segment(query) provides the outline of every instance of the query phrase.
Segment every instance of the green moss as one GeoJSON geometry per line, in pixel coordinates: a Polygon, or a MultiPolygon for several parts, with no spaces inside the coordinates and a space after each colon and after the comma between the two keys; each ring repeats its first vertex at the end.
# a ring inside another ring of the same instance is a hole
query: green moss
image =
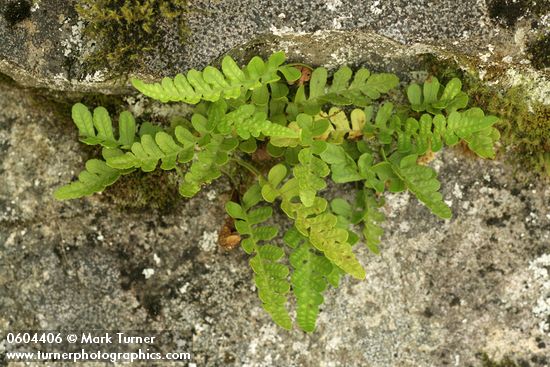
{"type": "Polygon", "coordinates": [[[162,39],[167,35],[167,30],[175,27],[178,31],[181,43],[185,38],[187,30],[183,16],[188,11],[188,0],[77,0],[76,10],[81,18],[86,22],[84,33],[87,38],[97,44],[95,51],[85,59],[89,70],[107,67],[114,72],[122,72],[143,62],[144,57],[155,50],[156,46],[162,43],[162,39]]]}
{"type": "Polygon", "coordinates": [[[520,87],[509,88],[505,93],[500,93],[490,88],[475,83],[470,85],[469,94],[475,98],[477,103],[490,112],[498,115],[501,119],[497,127],[501,130],[503,143],[513,151],[520,164],[533,168],[537,171],[545,172],[550,176],[550,106],[546,106],[540,103],[532,102],[530,106],[525,102],[528,91],[520,87]]]}
{"type": "Polygon", "coordinates": [[[530,59],[533,66],[538,69],[542,69],[550,66],[550,31],[549,33],[541,36],[537,39],[531,42],[527,46],[527,51],[530,56],[530,59]]]}
{"type": "MultiPolygon", "coordinates": [[[[465,72],[452,60],[442,60],[430,55],[423,55],[427,70],[432,74],[437,76],[441,81],[446,82],[455,76],[463,80],[463,88],[470,97],[470,104],[478,106],[487,112],[499,116],[501,120],[496,127],[501,131],[504,149],[513,152],[512,157],[521,165],[537,172],[545,172],[550,177],[550,106],[537,102],[528,102],[529,91],[524,87],[513,87],[505,91],[491,86],[481,80],[475,75],[465,72]]],[[[487,77],[505,74],[506,70],[499,66],[486,70],[487,77]]],[[[462,60],[466,64],[468,60],[462,60]]]]}
{"type": "Polygon", "coordinates": [[[547,5],[544,4],[544,1],[530,0],[486,0],[489,16],[505,27],[513,27],[520,18],[532,15],[536,16],[543,15],[547,10],[547,5]]]}
{"type": "Polygon", "coordinates": [[[120,178],[118,182],[103,193],[103,197],[107,200],[126,210],[139,210],[149,208],[158,209],[162,211],[168,211],[174,208],[177,203],[182,201],[182,197],[179,195],[176,175],[159,169],[151,173],[146,173],[138,171],[120,178]]]}
{"type": "Polygon", "coordinates": [[[490,359],[486,353],[483,353],[481,357],[482,367],[519,367],[515,362],[508,357],[504,357],[501,361],[498,362],[491,359],[490,359]]]}
{"type": "Polygon", "coordinates": [[[5,8],[3,15],[5,20],[12,26],[30,17],[31,15],[31,2],[24,0],[16,0],[8,2],[5,8]]]}

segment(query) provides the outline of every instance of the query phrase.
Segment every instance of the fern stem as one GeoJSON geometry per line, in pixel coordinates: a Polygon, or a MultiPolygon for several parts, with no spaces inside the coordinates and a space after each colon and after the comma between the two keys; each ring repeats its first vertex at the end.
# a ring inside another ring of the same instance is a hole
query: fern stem
{"type": "Polygon", "coordinates": [[[290,66],[300,66],[305,67],[311,70],[313,70],[313,67],[307,64],[301,63],[289,63],[285,65],[290,66]]]}
{"type": "Polygon", "coordinates": [[[262,177],[262,175],[259,170],[258,170],[253,166],[247,162],[239,158],[232,157],[231,160],[250,171],[253,174],[258,177],[262,177]]]}
{"type": "Polygon", "coordinates": [[[231,182],[231,185],[232,183],[234,189],[238,190],[239,188],[239,184],[236,179],[235,179],[233,175],[232,175],[226,170],[222,168],[220,168],[220,170],[223,174],[227,176],[231,182]]]}
{"type": "Polygon", "coordinates": [[[174,167],[176,172],[179,177],[184,178],[184,174],[181,168],[182,167],[180,167],[176,164],[174,167]]]}

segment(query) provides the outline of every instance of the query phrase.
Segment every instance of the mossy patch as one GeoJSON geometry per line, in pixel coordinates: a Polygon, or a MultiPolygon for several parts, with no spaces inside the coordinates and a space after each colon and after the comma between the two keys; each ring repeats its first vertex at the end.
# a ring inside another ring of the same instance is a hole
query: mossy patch
{"type": "Polygon", "coordinates": [[[527,51],[530,56],[531,63],[534,67],[538,69],[542,69],[550,66],[550,31],[546,34],[541,36],[537,39],[527,44],[527,51]]]}
{"type": "Polygon", "coordinates": [[[502,93],[479,84],[471,84],[469,94],[476,98],[476,102],[492,113],[497,114],[501,119],[497,127],[501,130],[503,143],[512,150],[520,163],[537,171],[545,172],[550,176],[550,106],[535,102],[528,105],[526,101],[527,90],[521,87],[513,87],[502,93]]]}
{"type": "Polygon", "coordinates": [[[489,357],[486,353],[482,353],[481,359],[482,367],[518,367],[520,366],[513,361],[513,360],[506,356],[502,360],[498,361],[493,360],[489,358],[489,357]]]}
{"type": "Polygon", "coordinates": [[[103,193],[103,197],[121,208],[127,210],[140,210],[148,208],[157,209],[164,211],[168,211],[174,208],[176,204],[184,199],[178,193],[177,177],[175,174],[166,172],[159,169],[151,173],[145,173],[141,171],[136,171],[131,174],[123,176],[118,180],[117,184],[110,187],[103,193]]]}
{"type": "Polygon", "coordinates": [[[16,1],[12,1],[8,2],[5,8],[3,15],[5,20],[12,26],[13,26],[21,21],[30,17],[31,15],[31,2],[24,0],[18,0],[16,1]]]}
{"type": "Polygon", "coordinates": [[[183,16],[188,10],[188,0],[77,0],[76,9],[79,15],[85,22],[84,35],[97,46],[90,55],[85,56],[85,68],[92,70],[107,67],[113,72],[124,72],[140,64],[146,56],[157,48],[157,47],[168,34],[168,29],[176,27],[181,43],[184,39],[187,31],[183,16]]]}
{"type": "MultiPolygon", "coordinates": [[[[481,81],[476,75],[468,73],[461,69],[455,61],[449,59],[445,60],[438,59],[432,55],[424,55],[424,59],[428,72],[438,77],[444,83],[454,77],[460,78],[463,82],[463,88],[470,97],[470,104],[478,106],[489,113],[499,116],[501,120],[496,127],[501,131],[504,150],[513,152],[512,157],[525,167],[538,172],[545,172],[550,177],[550,106],[534,101],[527,101],[531,91],[522,86],[517,86],[504,90],[481,81]]],[[[488,77],[506,73],[506,69],[498,66],[486,70],[488,77]]]]}
{"type": "Polygon", "coordinates": [[[542,15],[547,9],[547,2],[538,0],[486,0],[487,9],[488,9],[489,16],[502,26],[509,28],[513,27],[519,19],[526,16],[535,15],[535,16],[542,15]]]}

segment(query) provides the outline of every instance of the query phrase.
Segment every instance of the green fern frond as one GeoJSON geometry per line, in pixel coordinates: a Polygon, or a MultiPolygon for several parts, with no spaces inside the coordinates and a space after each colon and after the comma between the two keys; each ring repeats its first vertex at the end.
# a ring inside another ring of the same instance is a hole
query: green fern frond
{"type": "Polygon", "coordinates": [[[113,129],[112,121],[107,110],[103,107],[98,107],[94,109],[93,115],[85,105],[78,103],[72,107],[72,118],[79,131],[81,141],[89,145],[99,145],[110,148],[119,148],[128,149],[134,141],[136,136],[136,124],[133,115],[129,112],[125,111],[120,114],[119,119],[119,138],[115,140],[113,129]]]}
{"type": "Polygon", "coordinates": [[[358,70],[354,75],[349,67],[343,66],[334,74],[331,87],[327,87],[327,69],[320,67],[313,70],[309,84],[309,88],[307,96],[304,85],[297,90],[295,98],[293,102],[298,108],[298,112],[304,112],[311,115],[315,115],[319,113],[323,104],[330,102],[335,105],[354,105],[362,107],[366,106],[373,100],[379,99],[382,93],[387,93],[398,85],[399,79],[393,74],[384,73],[376,74],[371,74],[368,70],[363,68],[358,70]]]}
{"type": "Polygon", "coordinates": [[[222,61],[221,71],[208,65],[202,72],[192,69],[186,75],[177,74],[175,78],[163,78],[160,83],[148,84],[136,78],[132,79],[133,86],[145,95],[162,102],[183,102],[191,104],[196,104],[202,100],[214,102],[221,98],[234,99],[241,96],[242,90],[253,90],[267,84],[275,82],[280,79],[278,72],[282,73],[288,81],[294,81],[300,77],[299,70],[282,65],[286,58],[283,52],[279,52],[270,56],[267,62],[258,57],[252,58],[246,67],[241,69],[231,56],[225,56],[222,61]]]}
{"type": "Polygon", "coordinates": [[[428,114],[423,114],[419,121],[411,117],[407,118],[404,125],[397,130],[397,144],[399,153],[412,153],[420,155],[424,154],[429,150],[438,151],[443,147],[443,143],[452,146],[463,140],[467,142],[470,149],[483,158],[495,158],[494,144],[501,136],[493,126],[499,119],[495,116],[486,116],[480,108],[471,108],[462,112],[452,111],[447,118],[440,113],[433,117],[428,114]]]}
{"type": "Polygon", "coordinates": [[[261,111],[257,111],[255,105],[245,104],[224,116],[217,125],[217,130],[223,134],[230,134],[234,128],[236,133],[241,139],[249,139],[251,136],[257,138],[262,134],[269,137],[290,138],[294,138],[298,137],[298,133],[292,129],[273,123],[267,119],[267,114],[261,111]]]}
{"type": "Polygon", "coordinates": [[[201,185],[209,183],[221,176],[220,168],[228,163],[229,159],[229,152],[233,151],[238,145],[238,140],[234,138],[225,138],[219,135],[214,135],[211,139],[209,143],[202,147],[200,151],[195,154],[195,158],[192,163],[188,171],[184,177],[184,182],[180,185],[179,190],[180,194],[185,197],[191,197],[200,191],[201,185]]]}
{"type": "Polygon", "coordinates": [[[385,219],[384,214],[379,209],[380,203],[376,198],[371,190],[364,189],[366,190],[359,191],[358,199],[358,203],[362,204],[363,209],[360,218],[363,223],[363,227],[362,232],[366,246],[375,254],[379,254],[380,252],[379,247],[384,230],[380,225],[385,219]]]}
{"type": "Polygon", "coordinates": [[[318,191],[326,187],[326,182],[324,178],[330,173],[330,170],[326,163],[314,156],[310,148],[305,148],[300,151],[298,157],[300,164],[295,166],[293,169],[294,176],[298,182],[299,188],[299,195],[302,202],[306,207],[313,205],[314,200],[318,191]]]}
{"type": "Polygon", "coordinates": [[[320,251],[333,263],[347,273],[358,279],[364,279],[365,275],[365,271],[356,258],[348,241],[348,231],[336,226],[338,220],[336,216],[327,210],[327,201],[321,197],[316,197],[313,203],[309,208],[300,203],[293,203],[283,202],[287,207],[284,211],[292,214],[295,221],[295,225],[302,235],[306,236],[314,247],[320,251]]]}
{"type": "Polygon", "coordinates": [[[461,81],[457,78],[451,79],[441,93],[441,85],[436,77],[432,76],[425,81],[422,88],[417,84],[412,84],[408,87],[407,94],[412,110],[419,112],[426,111],[434,115],[439,114],[443,111],[450,113],[459,109],[465,108],[468,104],[468,98],[467,94],[461,91],[462,85],[461,81]]]}
{"type": "Polygon", "coordinates": [[[327,278],[333,270],[333,266],[327,258],[316,254],[312,246],[307,241],[295,249],[291,254],[289,260],[293,268],[293,272],[291,277],[292,291],[296,298],[297,323],[301,329],[307,332],[313,332],[319,312],[319,307],[324,301],[322,294],[327,287],[327,278]]]}
{"type": "Polygon", "coordinates": [[[436,178],[436,171],[430,167],[419,165],[416,162],[419,156],[415,155],[409,155],[400,160],[399,165],[393,164],[394,171],[402,178],[405,183],[407,188],[423,203],[435,214],[444,219],[450,219],[452,215],[450,208],[444,203],[442,196],[438,191],[440,187],[440,183],[436,178]]]}
{"type": "Polygon", "coordinates": [[[102,192],[106,187],[115,183],[122,174],[121,170],[111,168],[103,161],[96,159],[91,159],[86,162],[86,169],[78,175],[78,180],[74,182],[58,188],[54,193],[54,197],[58,200],[62,200],[73,199],[91,195],[98,192],[102,192]]]}
{"type": "Polygon", "coordinates": [[[252,209],[261,199],[260,186],[256,183],[243,196],[243,203],[239,204],[231,201],[226,204],[226,211],[235,221],[235,226],[239,233],[246,237],[241,244],[244,250],[249,254],[255,252],[255,256],[250,260],[250,264],[255,274],[255,282],[258,289],[259,296],[263,303],[264,308],[277,324],[287,329],[291,329],[291,320],[285,307],[287,300],[286,295],[290,288],[287,278],[289,271],[287,266],[278,262],[284,255],[284,250],[272,244],[259,245],[263,241],[268,241],[277,235],[277,227],[261,225],[272,216],[272,207],[263,207],[252,209]]]}
{"type": "MultiPolygon", "coordinates": [[[[161,131],[152,136],[147,134],[142,136],[140,141],[132,144],[130,152],[107,159],[107,163],[111,168],[120,169],[138,168],[145,172],[150,172],[155,170],[160,159],[162,163],[160,167],[164,170],[171,170],[175,168],[177,163],[185,163],[192,159],[194,152],[194,146],[189,146],[185,147],[177,144],[171,136],[165,132],[161,131]]],[[[176,129],[178,136],[183,128],[179,125],[176,129]]]]}
{"type": "Polygon", "coordinates": [[[290,291],[290,286],[287,280],[289,274],[289,270],[287,266],[278,262],[284,256],[284,252],[281,248],[271,245],[264,245],[262,246],[256,246],[256,256],[250,260],[250,264],[255,274],[254,279],[256,285],[258,289],[258,294],[263,304],[264,309],[270,314],[275,323],[286,329],[292,329],[292,322],[286,308],[287,299],[286,294],[290,291]]]}

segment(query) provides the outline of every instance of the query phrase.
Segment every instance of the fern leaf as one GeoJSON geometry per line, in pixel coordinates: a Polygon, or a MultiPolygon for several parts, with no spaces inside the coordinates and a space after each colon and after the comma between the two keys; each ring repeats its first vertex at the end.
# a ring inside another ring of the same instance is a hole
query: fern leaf
{"type": "Polygon", "coordinates": [[[277,262],[282,258],[284,254],[283,250],[278,247],[271,245],[264,245],[262,246],[257,246],[257,255],[250,260],[250,264],[255,274],[254,279],[256,285],[258,289],[258,294],[263,304],[264,309],[270,314],[274,322],[280,326],[288,330],[292,328],[292,322],[285,306],[287,299],[286,294],[290,291],[290,286],[287,280],[289,274],[289,270],[287,266],[277,262]]]}
{"type": "Polygon", "coordinates": [[[219,135],[214,135],[209,143],[204,146],[202,150],[195,155],[195,159],[185,176],[184,181],[180,186],[179,190],[181,195],[185,197],[191,197],[200,191],[201,185],[209,183],[221,175],[220,167],[226,165],[229,159],[228,152],[234,150],[238,145],[238,140],[234,138],[229,138],[225,139],[219,135]]]}
{"type": "Polygon", "coordinates": [[[72,118],[78,129],[81,136],[86,137],[92,137],[96,135],[94,127],[92,115],[87,107],[81,103],[76,103],[72,108],[72,118]]]}
{"type": "Polygon", "coordinates": [[[374,100],[380,98],[382,93],[387,93],[398,85],[399,80],[395,74],[387,73],[381,73],[377,74],[372,74],[366,81],[365,85],[360,89],[365,95],[374,100]]]}
{"type": "Polygon", "coordinates": [[[369,104],[371,100],[380,98],[382,93],[387,93],[398,85],[399,79],[393,74],[384,73],[378,74],[372,74],[366,69],[361,69],[357,71],[352,82],[349,83],[351,77],[349,68],[345,65],[335,73],[332,79],[332,85],[327,89],[327,70],[321,67],[315,69],[312,73],[309,85],[309,94],[306,98],[305,88],[300,87],[297,92],[293,104],[298,107],[298,112],[304,112],[311,115],[315,115],[319,113],[323,104],[329,102],[335,105],[348,105],[353,104],[360,107],[365,107],[369,104]]]}
{"type": "Polygon", "coordinates": [[[405,122],[404,126],[397,130],[397,141],[398,151],[405,154],[412,153],[419,155],[425,154],[429,148],[434,152],[440,150],[443,145],[443,141],[448,145],[455,145],[461,140],[468,142],[469,148],[483,158],[490,158],[494,157],[494,144],[500,137],[497,130],[492,127],[499,119],[495,116],[486,116],[482,110],[478,108],[472,108],[462,112],[452,111],[447,118],[440,113],[436,114],[433,118],[428,114],[422,114],[419,121],[413,118],[408,118],[405,122]]]}
{"type": "Polygon", "coordinates": [[[306,148],[301,150],[298,157],[300,164],[294,167],[293,173],[298,182],[300,190],[300,198],[306,207],[312,206],[316,195],[317,191],[327,187],[324,178],[331,172],[325,162],[313,155],[310,148],[306,148]]]}
{"type": "Polygon", "coordinates": [[[264,308],[278,325],[287,329],[291,329],[291,320],[285,305],[287,301],[286,295],[290,288],[287,278],[289,271],[287,266],[278,262],[284,255],[284,250],[272,244],[259,245],[260,241],[268,241],[277,235],[277,228],[270,226],[257,226],[272,217],[272,207],[262,207],[255,209],[250,208],[261,200],[259,185],[254,185],[243,195],[243,205],[230,201],[226,205],[226,211],[235,220],[235,226],[240,234],[247,237],[241,244],[246,253],[256,252],[255,256],[250,260],[250,264],[255,274],[254,279],[264,308]]]}
{"type": "Polygon", "coordinates": [[[267,114],[261,111],[257,111],[254,105],[246,104],[230,112],[221,118],[217,126],[218,131],[223,134],[230,134],[233,128],[237,135],[243,139],[249,139],[251,136],[257,138],[262,134],[269,137],[290,138],[298,138],[298,133],[292,129],[273,123],[267,119],[267,114]]]}
{"type": "Polygon", "coordinates": [[[468,102],[468,97],[465,93],[461,91],[462,85],[461,81],[457,78],[450,79],[440,96],[441,85],[436,77],[430,76],[424,83],[422,88],[417,84],[411,84],[407,90],[407,96],[413,110],[419,112],[426,111],[434,115],[441,113],[444,110],[448,113],[467,107],[468,102]]]}
{"type": "Polygon", "coordinates": [[[127,111],[123,111],[119,117],[119,138],[118,143],[124,147],[128,148],[132,145],[135,140],[137,131],[136,128],[136,123],[134,118],[132,114],[127,111]]]}
{"type": "Polygon", "coordinates": [[[96,159],[91,159],[86,162],[86,169],[79,174],[77,181],[61,187],[54,192],[54,197],[58,200],[74,199],[90,195],[97,192],[102,192],[107,186],[111,185],[118,180],[122,173],[121,171],[110,167],[103,161],[96,159]]]}
{"type": "Polygon", "coordinates": [[[309,87],[309,100],[325,95],[325,88],[327,80],[327,69],[322,67],[318,67],[312,72],[309,87]]]}
{"type": "Polygon", "coordinates": [[[221,98],[230,99],[240,98],[243,88],[253,90],[279,80],[279,70],[289,80],[295,80],[300,77],[291,68],[282,65],[286,58],[283,52],[272,54],[267,63],[258,57],[252,58],[245,68],[241,69],[229,55],[224,57],[221,64],[221,71],[208,65],[202,72],[192,69],[185,75],[179,74],[173,79],[164,77],[161,82],[149,84],[135,78],[131,80],[134,87],[147,96],[162,102],[183,102],[191,104],[196,104],[203,100],[214,102],[221,98]]]}
{"type": "Polygon", "coordinates": [[[313,204],[309,208],[300,203],[291,203],[283,201],[285,212],[290,213],[295,220],[295,225],[301,234],[307,237],[313,246],[320,251],[333,263],[347,273],[358,279],[365,279],[365,271],[356,258],[348,241],[348,231],[344,229],[336,227],[337,217],[333,214],[326,210],[327,206],[326,200],[318,197],[316,197],[313,204]]]}
{"type": "Polygon", "coordinates": [[[119,140],[115,139],[112,122],[108,112],[104,107],[98,107],[93,110],[93,115],[85,105],[78,103],[72,107],[72,118],[79,131],[80,140],[86,144],[91,145],[99,145],[110,148],[123,148],[128,149],[134,141],[136,133],[135,121],[133,117],[129,112],[125,111],[120,114],[119,121],[119,140]]]}
{"type": "Polygon", "coordinates": [[[399,166],[393,165],[395,171],[404,181],[408,189],[435,214],[444,219],[450,219],[452,215],[450,208],[444,202],[441,195],[438,191],[440,187],[440,183],[436,180],[436,172],[430,167],[418,165],[416,162],[418,155],[409,155],[400,160],[399,166]]]}
{"type": "Polygon", "coordinates": [[[272,203],[280,195],[279,188],[278,188],[280,184],[287,175],[288,171],[286,167],[282,164],[278,164],[273,167],[269,170],[267,182],[262,184],[261,193],[264,199],[268,202],[272,203]]]}
{"type": "Polygon", "coordinates": [[[319,312],[319,307],[324,301],[322,294],[328,285],[326,279],[332,271],[333,266],[325,257],[315,254],[310,244],[306,242],[295,249],[291,254],[289,260],[294,270],[291,277],[292,290],[296,298],[297,308],[297,322],[301,329],[307,332],[313,332],[319,312]]]}
{"type": "Polygon", "coordinates": [[[326,149],[320,156],[323,160],[331,166],[332,180],[337,183],[342,183],[358,181],[364,178],[358,172],[357,164],[354,159],[346,153],[344,149],[340,146],[332,144],[328,144],[326,149]]]}
{"type": "MultiPolygon", "coordinates": [[[[120,169],[139,168],[145,172],[151,172],[157,167],[159,160],[162,161],[161,168],[165,170],[170,170],[175,168],[177,162],[184,162],[192,159],[192,147],[183,147],[176,143],[170,135],[162,131],[157,133],[153,136],[148,134],[142,136],[140,141],[132,144],[131,151],[124,154],[108,158],[107,163],[111,168],[120,169]]],[[[176,130],[181,132],[181,128],[176,130]]]]}
{"type": "Polygon", "coordinates": [[[364,279],[366,275],[364,269],[356,258],[348,242],[348,232],[343,229],[334,227],[336,223],[336,216],[330,213],[324,213],[314,218],[311,222],[309,237],[312,244],[319,250],[323,252],[328,259],[347,273],[358,279],[364,279]]]}
{"type": "Polygon", "coordinates": [[[383,228],[379,225],[386,219],[383,213],[379,211],[379,204],[372,192],[369,190],[363,190],[361,197],[364,208],[361,220],[363,221],[364,225],[362,232],[363,233],[366,246],[375,254],[379,254],[379,245],[381,241],[381,237],[384,233],[383,228]]]}

